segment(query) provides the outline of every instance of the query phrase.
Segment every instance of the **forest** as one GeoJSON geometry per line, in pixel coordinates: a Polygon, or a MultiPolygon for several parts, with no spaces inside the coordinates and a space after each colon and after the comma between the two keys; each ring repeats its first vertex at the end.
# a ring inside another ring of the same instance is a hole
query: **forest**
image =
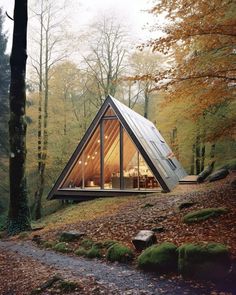
{"type": "MultiPolygon", "coordinates": [[[[130,35],[127,27],[116,17],[104,16],[92,23],[80,36],[76,36],[69,30],[64,13],[66,4],[51,0],[42,0],[30,4],[30,17],[35,20],[30,26],[29,34],[30,43],[27,67],[27,92],[26,111],[27,133],[27,185],[30,210],[33,219],[38,219],[58,209],[62,203],[45,201],[49,191],[108,94],[112,95],[125,104],[153,122],[170,146],[181,163],[189,174],[199,174],[210,162],[215,161],[216,167],[235,167],[236,163],[235,155],[236,143],[235,63],[236,57],[235,32],[236,22],[235,18],[236,6],[234,1],[196,1],[190,4],[186,0],[172,1],[159,1],[149,9],[150,18],[155,17],[156,23],[145,29],[150,30],[160,36],[142,43],[135,42],[130,35]],[[158,20],[158,15],[163,15],[166,21],[162,25],[158,20]]],[[[1,61],[0,94],[1,101],[0,108],[0,180],[0,224],[3,224],[7,213],[9,194],[8,166],[9,148],[8,137],[10,69],[9,64],[9,56],[6,52],[8,36],[2,27],[7,17],[1,8],[0,13],[0,57],[1,61]]]]}

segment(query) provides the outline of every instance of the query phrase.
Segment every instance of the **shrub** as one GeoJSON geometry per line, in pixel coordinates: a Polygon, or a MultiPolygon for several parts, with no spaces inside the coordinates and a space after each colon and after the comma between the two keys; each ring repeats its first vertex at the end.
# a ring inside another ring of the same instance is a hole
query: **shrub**
{"type": "Polygon", "coordinates": [[[59,252],[66,253],[70,252],[70,250],[67,246],[68,244],[64,242],[61,242],[57,243],[54,247],[53,245],[53,249],[59,252]]]}
{"type": "Polygon", "coordinates": [[[129,261],[133,259],[133,252],[130,248],[125,246],[118,243],[115,243],[109,248],[106,256],[107,259],[112,262],[116,261],[120,262],[124,262],[124,263],[129,261]]]}
{"type": "Polygon", "coordinates": [[[203,221],[212,217],[216,217],[226,213],[229,211],[225,208],[221,207],[219,208],[208,208],[196,211],[191,212],[187,214],[183,217],[183,222],[188,223],[186,224],[194,223],[198,222],[203,221]]]}
{"type": "Polygon", "coordinates": [[[217,279],[224,278],[228,275],[231,263],[230,258],[229,252],[226,246],[222,244],[216,243],[210,243],[206,245],[196,244],[185,244],[178,248],[179,259],[178,260],[178,268],[180,273],[185,277],[192,277],[202,279],[217,279]]]}
{"type": "Polygon", "coordinates": [[[172,272],[177,270],[177,265],[178,265],[177,261],[178,257],[177,248],[173,243],[165,242],[159,245],[154,245],[150,247],[143,251],[143,252],[138,258],[138,266],[143,269],[149,271],[155,271],[160,273],[167,272],[172,272]]]}

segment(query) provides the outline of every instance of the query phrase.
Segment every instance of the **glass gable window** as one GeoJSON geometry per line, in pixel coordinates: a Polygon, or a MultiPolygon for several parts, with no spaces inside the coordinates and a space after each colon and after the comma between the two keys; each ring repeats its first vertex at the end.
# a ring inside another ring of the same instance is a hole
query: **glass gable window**
{"type": "Polygon", "coordinates": [[[104,173],[103,171],[104,177],[104,189],[120,188],[120,124],[118,120],[117,119],[113,120],[103,120],[104,135],[103,139],[104,143],[104,173]]]}
{"type": "Polygon", "coordinates": [[[98,126],[84,149],[79,157],[75,162],[74,166],[66,178],[61,188],[91,188],[97,189],[95,188],[101,188],[100,181],[100,130],[99,126],[98,126]]]}

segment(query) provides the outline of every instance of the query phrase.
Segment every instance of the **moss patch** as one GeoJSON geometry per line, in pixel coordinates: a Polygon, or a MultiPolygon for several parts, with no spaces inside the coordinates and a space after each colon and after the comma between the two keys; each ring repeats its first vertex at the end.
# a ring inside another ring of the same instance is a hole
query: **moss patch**
{"type": "Polygon", "coordinates": [[[70,248],[69,250],[67,243],[63,242],[61,242],[57,243],[55,246],[54,245],[52,249],[57,251],[60,252],[64,253],[68,253],[70,252],[70,248]]]}
{"type": "Polygon", "coordinates": [[[77,284],[75,282],[67,281],[61,281],[59,285],[60,290],[61,290],[65,293],[69,293],[75,291],[77,287],[77,284]]]}
{"type": "Polygon", "coordinates": [[[128,262],[133,259],[134,255],[132,250],[130,248],[118,243],[112,245],[108,250],[106,257],[108,261],[114,262],[116,261],[125,263],[128,262]]]}
{"type": "Polygon", "coordinates": [[[177,265],[178,265],[177,261],[178,257],[177,250],[177,246],[176,246],[172,243],[171,243],[166,242],[159,245],[154,245],[150,247],[143,251],[143,252],[138,258],[138,266],[143,269],[149,271],[155,271],[159,273],[162,273],[173,272],[177,270],[177,265]]]}
{"type": "Polygon", "coordinates": [[[88,251],[84,248],[82,247],[78,247],[80,248],[76,249],[74,253],[79,256],[86,256],[87,252],[88,251]]]}
{"type": "Polygon", "coordinates": [[[83,239],[80,244],[82,247],[87,248],[91,248],[93,246],[94,242],[90,239],[83,239]]]}
{"type": "Polygon", "coordinates": [[[183,222],[188,224],[193,223],[199,222],[213,217],[217,217],[228,212],[227,208],[219,207],[221,208],[208,208],[196,211],[191,212],[184,216],[183,218],[183,222]]]}
{"type": "Polygon", "coordinates": [[[95,246],[94,245],[91,249],[86,252],[86,257],[91,258],[101,258],[102,255],[101,254],[100,250],[95,246]]]}
{"type": "Polygon", "coordinates": [[[48,248],[52,248],[58,243],[55,241],[44,241],[43,243],[43,247],[48,248]]]}
{"type": "Polygon", "coordinates": [[[179,259],[178,260],[178,268],[180,273],[185,277],[191,277],[203,279],[219,279],[224,278],[228,275],[231,263],[230,258],[229,252],[226,246],[218,243],[210,243],[206,245],[196,244],[185,244],[178,248],[179,259]]]}

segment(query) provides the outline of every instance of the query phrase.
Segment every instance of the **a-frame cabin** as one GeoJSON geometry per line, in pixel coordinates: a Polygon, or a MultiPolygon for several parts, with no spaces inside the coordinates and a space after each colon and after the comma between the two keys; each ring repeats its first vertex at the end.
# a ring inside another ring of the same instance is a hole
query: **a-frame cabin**
{"type": "Polygon", "coordinates": [[[104,196],[126,195],[139,193],[143,194],[162,190],[168,192],[174,188],[178,183],[180,179],[184,178],[187,174],[173,154],[171,150],[153,123],[148,120],[126,106],[111,96],[108,96],[68,162],[49,194],[48,199],[59,199],[86,200],[91,198],[104,196]]]}

